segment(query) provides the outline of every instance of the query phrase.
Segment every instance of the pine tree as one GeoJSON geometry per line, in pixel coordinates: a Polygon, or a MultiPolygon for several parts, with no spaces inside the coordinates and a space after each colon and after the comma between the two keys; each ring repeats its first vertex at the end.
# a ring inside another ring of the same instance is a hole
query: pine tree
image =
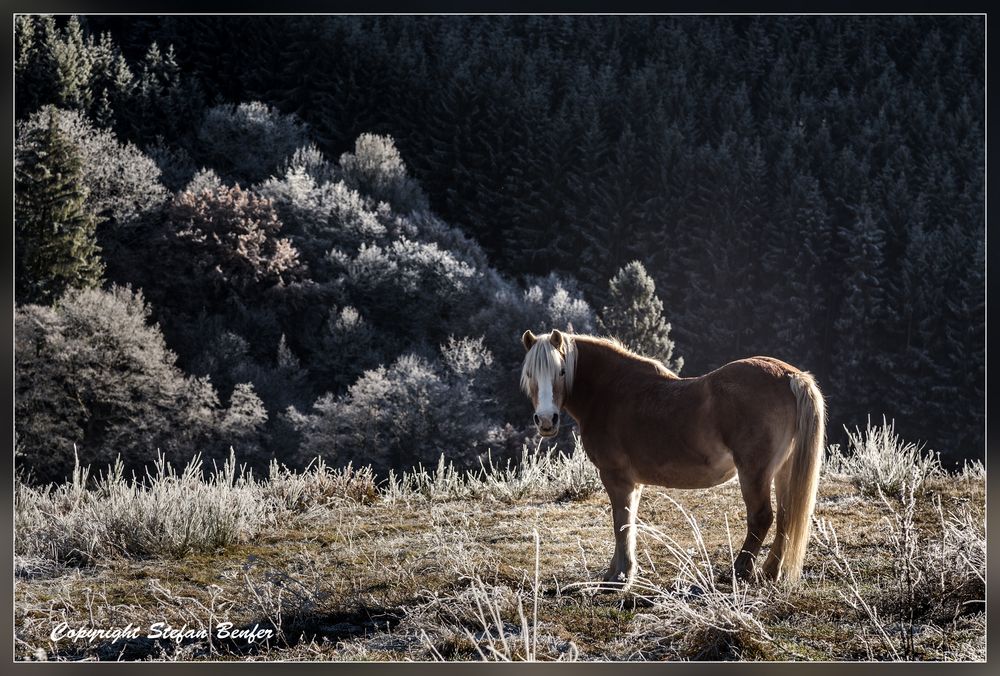
{"type": "Polygon", "coordinates": [[[37,106],[44,80],[39,57],[40,47],[39,33],[35,18],[29,15],[16,15],[15,20],[15,110],[18,117],[28,114],[37,106]]]}
{"type": "Polygon", "coordinates": [[[887,314],[884,289],[884,234],[867,206],[863,205],[857,209],[857,217],[844,234],[850,246],[850,253],[844,262],[843,301],[841,312],[833,324],[838,336],[834,349],[834,362],[842,371],[842,377],[833,381],[834,388],[830,395],[843,402],[846,410],[842,411],[850,420],[872,413],[882,412],[870,410],[872,405],[882,405],[879,395],[884,389],[884,348],[880,340],[887,314]]]}
{"type": "Polygon", "coordinates": [[[553,233],[555,247],[573,257],[579,257],[586,251],[588,233],[601,216],[596,205],[607,201],[608,145],[594,101],[585,99],[581,102],[580,123],[577,129],[577,141],[572,153],[571,163],[567,170],[565,200],[567,216],[567,227],[561,232],[553,233]]]}
{"type": "Polygon", "coordinates": [[[67,288],[95,288],[101,281],[103,268],[95,235],[97,218],[84,207],[87,193],[82,184],[81,161],[71,145],[59,130],[57,113],[53,112],[47,127],[33,132],[39,136],[27,144],[29,149],[18,159],[16,171],[15,228],[16,302],[49,304],[63,294],[67,288]]]}
{"type": "Polygon", "coordinates": [[[950,459],[977,457],[983,446],[985,430],[985,358],[986,354],[985,255],[985,238],[980,238],[971,243],[971,251],[967,253],[955,287],[956,291],[948,302],[948,314],[954,319],[945,324],[946,354],[943,366],[948,378],[955,384],[955,395],[952,400],[965,415],[955,416],[952,408],[943,415],[945,437],[952,447],[946,449],[950,459]]]}
{"type": "Polygon", "coordinates": [[[118,125],[123,113],[127,108],[134,84],[134,77],[125,59],[109,33],[103,33],[95,43],[91,35],[88,45],[92,60],[89,86],[91,91],[92,101],[90,116],[98,126],[109,128],[118,125]]]}
{"type": "Polygon", "coordinates": [[[184,77],[177,62],[173,46],[169,45],[165,53],[161,51],[156,42],[150,45],[143,60],[141,71],[135,82],[131,106],[124,111],[131,139],[141,143],[154,141],[158,134],[168,138],[176,138],[187,132],[200,117],[204,103],[204,97],[196,81],[184,77]]]}
{"type": "Polygon", "coordinates": [[[56,104],[68,108],[88,109],[92,101],[92,93],[89,86],[92,56],[84,38],[82,27],[76,16],[70,16],[61,37],[46,46],[50,56],[55,62],[58,86],[56,104]]]}
{"type": "Polygon", "coordinates": [[[595,200],[591,218],[580,231],[585,246],[580,255],[580,263],[594,272],[597,279],[603,279],[643,249],[637,245],[644,203],[638,191],[646,178],[639,163],[639,141],[627,122],[620,136],[611,148],[607,158],[605,186],[599,199],[595,200]]]}
{"type": "Polygon", "coordinates": [[[57,82],[58,76],[55,59],[51,51],[59,38],[54,17],[50,15],[35,17],[24,15],[18,15],[15,22],[16,42],[15,67],[15,88],[16,116],[22,117],[31,113],[43,104],[52,102],[56,100],[58,88],[57,82]]]}
{"type": "Polygon", "coordinates": [[[669,334],[672,326],[663,318],[663,303],[656,295],[654,282],[640,261],[632,261],[618,271],[609,282],[609,305],[603,308],[598,318],[599,330],[615,337],[640,354],[658,359],[674,372],[680,372],[684,362],[682,357],[672,360],[674,343],[669,334]]]}

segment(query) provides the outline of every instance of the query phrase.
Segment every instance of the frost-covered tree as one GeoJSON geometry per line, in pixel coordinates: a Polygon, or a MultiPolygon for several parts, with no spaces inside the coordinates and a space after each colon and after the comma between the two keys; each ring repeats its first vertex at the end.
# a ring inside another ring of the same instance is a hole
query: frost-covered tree
{"type": "Polygon", "coordinates": [[[375,367],[384,360],[380,339],[377,332],[354,306],[346,306],[337,311],[331,312],[324,326],[316,351],[311,360],[311,368],[325,388],[337,392],[352,384],[363,372],[375,367]]]}
{"type": "Polygon", "coordinates": [[[365,197],[342,181],[321,181],[304,166],[292,165],[281,178],[273,177],[259,187],[260,195],[272,200],[291,237],[314,273],[322,275],[326,256],[334,248],[353,251],[363,244],[383,241],[386,234],[385,214],[379,212],[365,197]]]}
{"type": "Polygon", "coordinates": [[[280,236],[282,224],[269,201],[241,188],[221,186],[214,190],[204,190],[199,193],[183,192],[177,195],[167,207],[165,228],[158,247],[159,256],[158,265],[159,274],[170,276],[158,287],[176,296],[171,304],[178,303],[195,311],[204,303],[210,304],[236,294],[245,302],[264,289],[285,283],[297,269],[298,254],[288,239],[280,236]]]}
{"type": "Polygon", "coordinates": [[[15,15],[15,45],[14,78],[15,108],[18,117],[22,117],[34,111],[44,102],[54,102],[57,83],[54,65],[45,47],[45,39],[54,39],[57,34],[54,17],[50,16],[37,17],[26,14],[15,15]]]}
{"type": "Polygon", "coordinates": [[[527,288],[522,288],[508,280],[486,277],[490,282],[488,295],[477,311],[473,313],[463,328],[473,335],[481,335],[485,346],[493,355],[494,363],[479,376],[491,394],[496,418],[506,422],[527,420],[524,416],[524,398],[519,388],[519,374],[524,354],[520,336],[528,328],[540,332],[555,328],[569,332],[589,333],[594,330],[595,322],[594,313],[573,281],[553,274],[540,278],[527,278],[527,288]]]}
{"type": "Polygon", "coordinates": [[[291,172],[301,171],[310,176],[318,185],[336,179],[337,173],[336,167],[329,161],[316,144],[311,142],[299,148],[279,166],[277,176],[283,176],[291,172]]]}
{"type": "MultiPolygon", "coordinates": [[[[212,439],[220,413],[215,392],[207,380],[189,377],[179,370],[158,328],[148,323],[150,311],[140,292],[115,286],[108,290],[71,290],[53,307],[26,305],[17,309],[15,320],[15,424],[23,455],[18,459],[41,480],[60,480],[72,469],[75,443],[82,464],[108,463],[120,454],[126,463],[132,466],[156,459],[157,449],[182,462],[196,450],[210,450],[219,444],[201,444],[212,439]]],[[[238,427],[236,418],[231,418],[230,430],[238,427]]]]}
{"type": "Polygon", "coordinates": [[[155,162],[131,143],[123,143],[109,130],[95,128],[83,113],[73,110],[62,110],[46,105],[28,119],[17,124],[15,147],[16,156],[20,157],[28,153],[37,153],[39,140],[38,131],[47,128],[54,121],[62,135],[78,155],[81,166],[79,184],[86,189],[86,203],[89,211],[100,218],[109,220],[117,224],[127,224],[155,210],[165,202],[169,194],[160,181],[160,171],[155,162]]]}
{"type": "MultiPolygon", "coordinates": [[[[183,190],[199,171],[188,149],[178,145],[174,145],[162,136],[158,136],[146,149],[146,154],[154,161],[161,171],[161,180],[168,190],[173,191],[183,190]]],[[[186,189],[191,190],[190,186],[186,189]]]]}
{"type": "Polygon", "coordinates": [[[295,115],[284,115],[274,108],[258,101],[248,103],[218,105],[207,110],[196,131],[194,152],[198,160],[225,176],[246,185],[260,181],[266,178],[308,141],[307,128],[295,115]]]}
{"type": "Polygon", "coordinates": [[[134,87],[135,79],[127,62],[109,33],[102,33],[95,42],[92,35],[88,41],[89,58],[91,63],[89,84],[92,100],[89,111],[90,116],[99,127],[106,128],[120,128],[122,115],[128,110],[134,87]]]}
{"type": "Polygon", "coordinates": [[[348,185],[377,200],[387,202],[396,210],[402,213],[427,210],[428,206],[426,198],[418,183],[410,177],[400,154],[391,137],[365,133],[360,135],[355,144],[354,153],[343,153],[339,160],[340,169],[344,180],[348,185]]]}
{"type": "Polygon", "coordinates": [[[100,127],[114,130],[143,145],[153,141],[157,135],[180,136],[201,111],[203,97],[197,82],[182,73],[171,45],[164,54],[155,42],[149,46],[143,59],[130,65],[109,33],[94,34],[75,15],[59,22],[51,15],[36,16],[19,15],[16,24],[15,86],[17,116],[22,119],[44,105],[53,105],[82,112],[100,127]]]}
{"type": "Polygon", "coordinates": [[[889,310],[885,304],[885,284],[884,233],[874,219],[871,211],[865,204],[857,207],[857,217],[843,234],[851,250],[845,263],[847,271],[843,283],[843,300],[840,313],[834,323],[838,336],[834,349],[834,362],[842,371],[842,376],[831,384],[834,393],[850,399],[849,411],[855,415],[862,415],[878,405],[880,393],[886,382],[882,375],[888,361],[883,351],[878,348],[889,310]]]}
{"type": "Polygon", "coordinates": [[[175,139],[188,132],[203,108],[203,94],[197,81],[184,76],[177,61],[173,46],[169,44],[165,52],[154,41],[149,46],[140,64],[136,68],[137,74],[127,106],[120,112],[124,120],[121,125],[131,138],[143,144],[152,143],[159,134],[175,139]]]}
{"type": "Polygon", "coordinates": [[[57,27],[55,18],[50,15],[35,17],[23,15],[17,17],[15,28],[17,32],[15,63],[15,85],[17,89],[18,112],[23,115],[30,113],[42,104],[55,104],[62,107],[87,110],[93,101],[93,93],[89,87],[92,59],[78,18],[72,15],[61,28],[57,27]]]}
{"type": "Polygon", "coordinates": [[[384,246],[363,244],[355,256],[347,261],[347,289],[350,296],[394,342],[412,343],[423,340],[436,342],[455,330],[455,325],[465,322],[484,296],[481,281],[484,274],[455,252],[444,250],[436,245],[402,238],[384,246]]]}
{"type": "Polygon", "coordinates": [[[448,340],[441,346],[441,352],[442,360],[447,369],[458,377],[471,378],[482,369],[490,366],[493,362],[493,355],[486,346],[481,336],[476,338],[464,337],[457,339],[453,336],[449,336],[448,340]]]}
{"type": "MultiPolygon", "coordinates": [[[[304,437],[301,450],[303,459],[320,455],[337,464],[371,464],[380,471],[435,464],[442,452],[461,465],[474,466],[478,454],[487,451],[483,444],[490,435],[490,425],[479,402],[467,396],[470,376],[489,361],[488,353],[480,351],[478,359],[451,359],[449,365],[463,364],[464,371],[459,373],[434,361],[412,354],[402,355],[389,366],[366,371],[342,396],[326,395],[317,400],[311,413],[303,414],[293,409],[289,414],[304,437]]],[[[457,350],[453,344],[448,350],[457,350]]]]}
{"type": "Polygon", "coordinates": [[[215,192],[226,185],[216,172],[212,169],[208,168],[203,168],[193,174],[185,185],[181,192],[198,195],[206,191],[211,192],[215,192]]]}
{"type": "Polygon", "coordinates": [[[83,168],[79,155],[60,129],[57,115],[49,116],[47,127],[24,131],[21,151],[16,158],[15,183],[15,298],[18,303],[52,303],[68,289],[93,287],[99,284],[104,270],[95,236],[96,218],[86,205],[87,190],[83,183],[83,168]]]}
{"type": "Polygon", "coordinates": [[[683,365],[683,357],[673,358],[674,343],[669,334],[671,329],[663,314],[663,303],[657,296],[654,282],[640,261],[632,261],[618,271],[609,281],[609,304],[601,309],[597,322],[600,331],[615,337],[628,347],[643,355],[658,359],[671,370],[679,373],[683,365]]]}
{"type": "Polygon", "coordinates": [[[261,457],[264,427],[268,419],[267,409],[251,383],[238,383],[230,396],[229,406],[220,416],[218,432],[219,438],[230,445],[244,461],[252,460],[261,465],[268,459],[261,457]]]}

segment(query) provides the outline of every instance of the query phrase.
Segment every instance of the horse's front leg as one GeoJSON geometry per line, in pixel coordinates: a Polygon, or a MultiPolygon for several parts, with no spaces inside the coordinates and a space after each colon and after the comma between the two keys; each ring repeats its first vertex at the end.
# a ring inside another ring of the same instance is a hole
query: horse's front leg
{"type": "Polygon", "coordinates": [[[636,552],[636,518],[642,487],[631,480],[611,473],[601,471],[601,478],[608,493],[611,501],[615,543],[615,552],[603,581],[621,583],[622,588],[632,584],[637,571],[636,552]]]}

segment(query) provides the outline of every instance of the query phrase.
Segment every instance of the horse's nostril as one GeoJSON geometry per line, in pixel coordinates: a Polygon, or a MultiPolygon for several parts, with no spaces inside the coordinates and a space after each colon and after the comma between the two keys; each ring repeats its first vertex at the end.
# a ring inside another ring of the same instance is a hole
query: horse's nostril
{"type": "Polygon", "coordinates": [[[533,419],[536,426],[540,426],[541,422],[541,421],[540,417],[536,414],[534,414],[533,419]]]}
{"type": "Polygon", "coordinates": [[[559,424],[559,415],[558,413],[554,413],[552,417],[552,423],[554,426],[559,424]]]}

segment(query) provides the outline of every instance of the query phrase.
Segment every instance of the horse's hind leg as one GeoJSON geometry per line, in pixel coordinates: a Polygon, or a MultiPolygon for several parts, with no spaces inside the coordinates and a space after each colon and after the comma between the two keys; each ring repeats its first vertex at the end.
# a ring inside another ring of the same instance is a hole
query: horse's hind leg
{"type": "Polygon", "coordinates": [[[601,477],[611,500],[615,542],[615,552],[603,581],[623,583],[625,587],[632,582],[637,571],[636,554],[636,518],[642,486],[630,480],[602,472],[601,477]]]}
{"type": "Polygon", "coordinates": [[[748,526],[746,538],[734,563],[734,572],[738,578],[747,579],[754,570],[754,561],[762,546],[765,537],[773,521],[773,513],[770,497],[772,476],[771,472],[758,470],[754,472],[739,470],[740,487],[747,509],[748,526]]]}
{"type": "Polygon", "coordinates": [[[776,473],[774,481],[777,506],[777,515],[774,541],[769,551],[763,567],[763,574],[770,579],[777,579],[780,565],[783,555],[783,550],[785,542],[787,525],[787,504],[791,478],[790,474],[791,462],[787,461],[776,473]]]}

